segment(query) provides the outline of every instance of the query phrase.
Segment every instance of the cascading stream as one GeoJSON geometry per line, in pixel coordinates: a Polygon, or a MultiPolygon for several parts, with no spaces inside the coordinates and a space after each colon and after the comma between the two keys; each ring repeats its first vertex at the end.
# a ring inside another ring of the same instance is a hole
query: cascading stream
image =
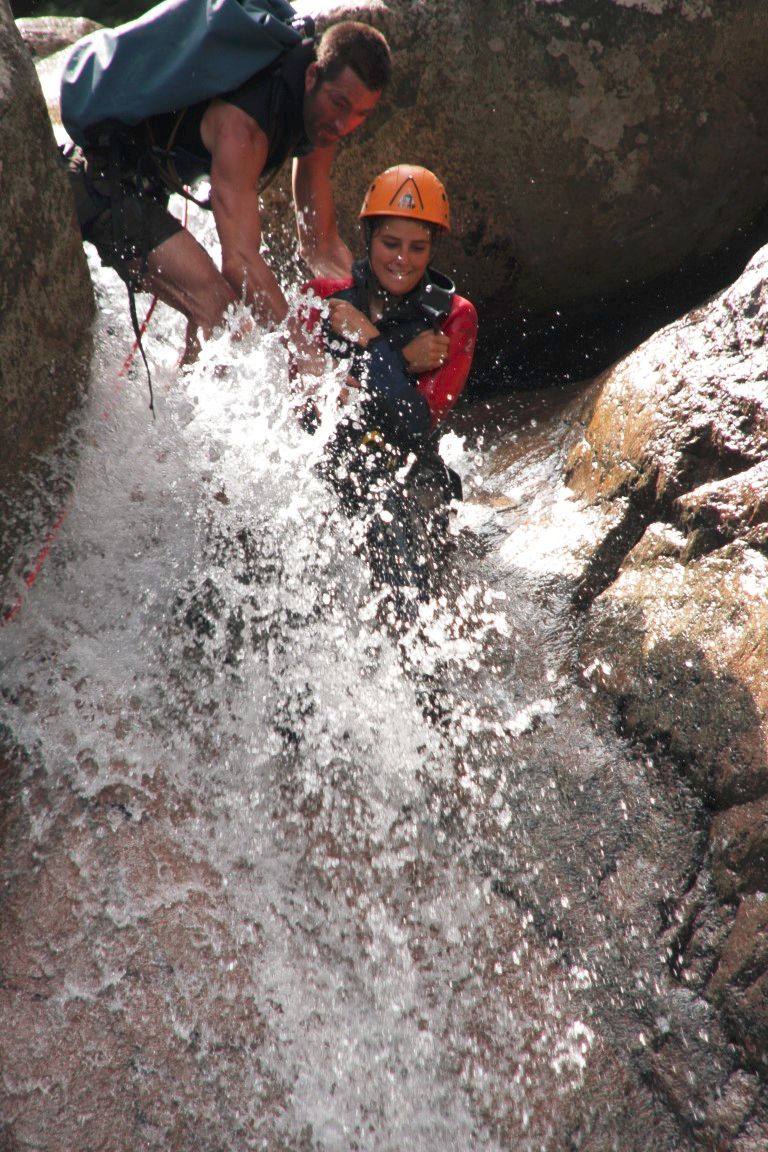
{"type": "MultiPolygon", "coordinates": [[[[120,285],[94,266],[100,301],[99,353],[85,410],[48,468],[73,495],[56,545],[17,617],[1,632],[3,720],[21,756],[6,818],[4,980],[3,1112],[20,1148],[410,1150],[564,1148],[573,1132],[616,1130],[616,1148],[635,1148],[633,1132],[653,1133],[655,1149],[688,1146],[630,1069],[613,1058],[642,1048],[640,1016],[667,993],[667,965],[637,902],[617,909],[615,925],[596,909],[596,894],[653,795],[653,771],[589,725],[573,668],[573,623],[558,579],[567,573],[569,502],[557,476],[557,428],[533,465],[513,464],[493,480],[509,497],[497,512],[476,500],[495,457],[490,440],[445,441],[468,489],[445,598],[423,608],[419,629],[399,639],[386,627],[351,525],[312,468],[321,446],[298,426],[287,388],[287,353],[276,336],[215,340],[195,367],[176,374],[177,321],[159,308],[146,343],[155,374],[156,422],[149,416],[141,365],[115,396],[116,369],[130,340],[120,285]],[[637,1115],[618,1116],[616,1101],[637,1104],[637,1115]]],[[[20,554],[49,507],[32,493],[18,520],[20,554]]]]}

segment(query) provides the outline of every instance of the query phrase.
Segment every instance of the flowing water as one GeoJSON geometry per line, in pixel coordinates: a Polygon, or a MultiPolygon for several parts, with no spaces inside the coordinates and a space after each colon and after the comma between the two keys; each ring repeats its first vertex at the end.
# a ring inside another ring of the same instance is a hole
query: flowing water
{"type": "MultiPolygon", "coordinates": [[[[99,295],[98,351],[86,407],[12,517],[20,563],[33,556],[62,508],[64,520],[31,588],[18,577],[5,594],[17,609],[1,631],[3,721],[22,754],[9,778],[4,875],[2,1114],[11,1148],[361,1151],[688,1147],[635,1070],[647,1042],[644,1025],[664,1011],[698,1031],[706,1025],[675,998],[652,916],[663,894],[662,866],[643,839],[645,812],[663,807],[653,767],[592,726],[575,659],[577,625],[568,603],[577,550],[594,526],[558,480],[563,428],[523,397],[502,406],[504,425],[480,402],[442,447],[463,477],[467,501],[457,512],[445,595],[422,607],[417,627],[399,632],[388,625],[351,523],[313,470],[323,443],[299,428],[287,388],[286,351],[275,335],[213,341],[195,368],[174,369],[181,333],[174,316],[159,307],[146,339],[155,385],[156,419],[149,414],[142,364],[120,371],[131,337],[121,285],[94,266],[99,295]]],[[[679,851],[691,803],[684,798],[665,815],[679,851]]]]}

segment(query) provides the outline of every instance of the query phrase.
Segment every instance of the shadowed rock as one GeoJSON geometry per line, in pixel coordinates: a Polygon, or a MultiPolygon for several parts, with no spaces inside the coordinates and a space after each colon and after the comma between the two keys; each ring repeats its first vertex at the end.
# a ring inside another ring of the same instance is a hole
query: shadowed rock
{"type": "Polygon", "coordinates": [[[0,485],[7,485],[32,454],[50,442],[75,403],[89,344],[90,325],[94,312],[92,289],[69,190],[59,164],[53,132],[31,58],[12,19],[7,0],[0,0],[0,256],[3,273],[0,285],[0,485]]]}
{"type": "Polygon", "coordinates": [[[766,1007],[768,988],[768,903],[763,892],[745,895],[740,902],[733,927],[722,953],[718,967],[710,983],[709,992],[722,1011],[724,1020],[731,1033],[743,1047],[751,1063],[764,1075],[764,1058],[768,1037],[768,1011],[766,1007]]]}
{"type": "Polygon", "coordinates": [[[458,3],[437,5],[416,0],[339,4],[306,1],[298,9],[322,14],[321,24],[341,14],[371,20],[387,34],[394,51],[396,72],[380,111],[344,145],[335,171],[343,234],[354,237],[362,195],[372,174],[402,159],[433,167],[447,183],[455,228],[441,250],[441,261],[456,272],[464,291],[481,305],[486,326],[497,319],[510,336],[511,319],[526,310],[553,315],[550,343],[557,340],[556,309],[567,310],[583,302],[603,311],[605,299],[650,282],[720,249],[754,219],[768,198],[768,148],[760,111],[768,95],[763,49],[768,29],[768,11],[760,0],[743,3],[608,3],[572,7],[559,4],[458,3]]]}
{"type": "Polygon", "coordinates": [[[734,900],[743,892],[768,892],[768,799],[764,796],[754,802],[738,805],[715,815],[712,825],[713,877],[719,893],[724,900],[734,900]]]}

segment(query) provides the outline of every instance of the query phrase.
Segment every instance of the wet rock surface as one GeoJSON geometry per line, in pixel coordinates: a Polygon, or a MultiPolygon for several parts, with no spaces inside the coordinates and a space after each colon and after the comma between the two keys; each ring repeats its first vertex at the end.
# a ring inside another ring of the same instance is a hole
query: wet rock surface
{"type": "Polygon", "coordinates": [[[763,552],[768,552],[768,462],[764,461],[734,476],[702,485],[678,498],[677,504],[681,525],[686,537],[688,555],[693,549],[708,551],[717,546],[737,539],[763,552]]]}
{"type": "MultiPolygon", "coordinates": [[[[69,193],[60,165],[51,125],[31,58],[14,23],[6,0],[0,4],[0,155],[0,265],[3,269],[0,300],[0,483],[5,487],[33,453],[50,443],[74,405],[89,349],[90,327],[94,313],[92,288],[69,193]]],[[[0,540],[0,567],[4,564],[0,540]]]]}
{"type": "Polygon", "coordinates": [[[703,795],[716,808],[758,798],[768,791],[768,746],[766,742],[768,606],[766,602],[768,563],[765,557],[735,544],[684,564],[682,539],[652,524],[622,566],[616,581],[592,605],[582,651],[590,680],[618,700],[625,729],[671,751],[703,795]]]}
{"type": "MultiPolygon", "coordinates": [[[[572,606],[590,544],[608,516],[575,499],[562,480],[564,461],[583,427],[584,389],[509,398],[504,412],[484,404],[468,409],[456,429],[483,446],[466,478],[467,512],[479,521],[467,539],[448,630],[425,663],[398,657],[360,615],[365,592],[340,566],[343,540],[316,552],[325,525],[305,522],[307,493],[287,512],[288,484],[269,456],[257,483],[240,475],[254,448],[255,425],[237,445],[248,404],[236,402],[238,435],[223,441],[189,399],[200,386],[187,379],[176,400],[182,420],[174,439],[168,408],[149,427],[143,403],[121,416],[120,452],[103,453],[96,424],[78,447],[77,505],[46,583],[4,636],[0,989],[4,1140],[20,1149],[187,1148],[424,1150],[448,1147],[589,1152],[691,1152],[719,1140],[738,1152],[750,1152],[766,1136],[759,1070],[733,1037],[748,1003],[729,982],[706,995],[735,918],[706,867],[709,813],[693,786],[666,755],[639,749],[594,716],[592,686],[581,677],[581,616],[572,606]],[[204,530],[193,531],[184,468],[198,476],[204,530]],[[197,421],[202,439],[200,460],[181,451],[197,421]]],[[[227,377],[215,382],[218,412],[227,377]]],[[[448,626],[438,610],[428,628],[448,626]]]]}
{"type": "MultiPolygon", "coordinates": [[[[707,860],[726,920],[735,917],[727,935],[716,934],[700,987],[721,1012],[725,1028],[761,1074],[765,1021],[762,987],[766,977],[763,906],[767,882],[763,809],[768,788],[768,562],[764,532],[768,425],[768,377],[764,333],[768,296],[768,252],[762,249],[734,286],[681,321],[656,335],[594,385],[581,414],[586,427],[570,450],[566,472],[573,490],[595,508],[612,509],[623,517],[630,548],[603,572],[604,588],[589,602],[581,650],[585,678],[608,703],[624,732],[669,756],[712,813],[707,860]]],[[[608,556],[605,534],[595,541],[595,555],[608,556]]],[[[682,966],[696,934],[680,947],[682,966]]]]}

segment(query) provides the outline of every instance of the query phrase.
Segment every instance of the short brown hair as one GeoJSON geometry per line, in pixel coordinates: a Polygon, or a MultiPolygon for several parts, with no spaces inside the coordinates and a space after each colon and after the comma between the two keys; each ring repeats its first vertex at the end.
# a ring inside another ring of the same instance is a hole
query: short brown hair
{"type": "Polygon", "coordinates": [[[369,90],[375,92],[382,92],[391,78],[392,65],[390,49],[383,34],[369,25],[353,21],[343,21],[326,29],[319,42],[316,55],[320,81],[334,80],[346,67],[350,67],[369,90]]]}

